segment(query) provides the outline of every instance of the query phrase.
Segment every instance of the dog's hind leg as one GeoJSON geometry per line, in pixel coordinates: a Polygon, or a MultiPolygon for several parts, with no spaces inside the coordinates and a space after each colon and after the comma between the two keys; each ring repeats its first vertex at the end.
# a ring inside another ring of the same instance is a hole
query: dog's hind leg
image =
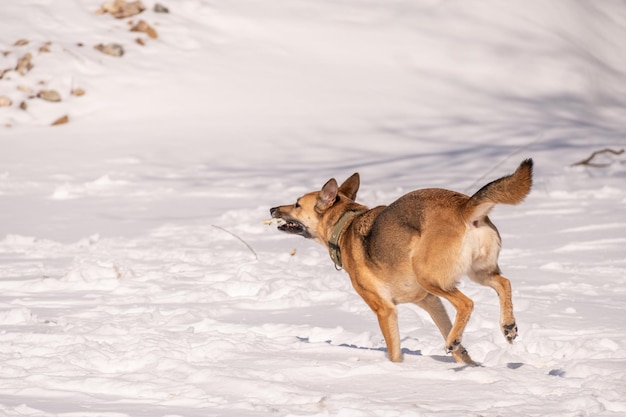
{"type": "Polygon", "coordinates": [[[430,293],[444,298],[452,304],[456,311],[456,316],[452,327],[446,339],[446,350],[451,353],[460,350],[462,335],[473,309],[473,301],[460,291],[455,288],[451,290],[445,290],[438,286],[433,284],[422,276],[418,274],[418,281],[422,287],[430,293]]]}
{"type": "MultiPolygon", "coordinates": [[[[440,298],[432,294],[428,294],[422,299],[414,303],[424,309],[430,316],[440,331],[445,341],[453,327],[448,314],[440,298]]],[[[459,345],[458,350],[452,352],[452,355],[458,363],[464,363],[470,365],[477,365],[471,358],[465,348],[461,345],[459,345]]]]}
{"type": "Polygon", "coordinates": [[[471,272],[469,275],[470,279],[482,285],[488,286],[494,289],[498,295],[500,304],[500,327],[505,338],[510,344],[517,336],[517,327],[513,312],[513,306],[512,302],[510,281],[499,273],[499,269],[494,273],[488,273],[483,271],[479,272],[471,272]]]}

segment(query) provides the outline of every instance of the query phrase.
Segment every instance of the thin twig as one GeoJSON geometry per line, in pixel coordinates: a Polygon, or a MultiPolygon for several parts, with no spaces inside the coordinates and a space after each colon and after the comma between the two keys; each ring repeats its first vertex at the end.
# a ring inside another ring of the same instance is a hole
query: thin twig
{"type": "Polygon", "coordinates": [[[240,237],[234,233],[222,227],[216,225],[212,225],[213,227],[223,231],[229,234],[237,239],[243,243],[252,253],[255,257],[258,262],[259,258],[257,254],[251,246],[245,241],[240,237]]]}
{"type": "Polygon", "coordinates": [[[594,163],[590,162],[598,155],[604,153],[610,153],[614,155],[619,155],[624,153],[624,149],[619,150],[609,149],[611,148],[606,148],[601,150],[595,151],[587,158],[583,160],[576,162],[570,166],[577,166],[582,165],[594,167],[604,167],[609,165],[608,163],[602,164],[594,163]]]}

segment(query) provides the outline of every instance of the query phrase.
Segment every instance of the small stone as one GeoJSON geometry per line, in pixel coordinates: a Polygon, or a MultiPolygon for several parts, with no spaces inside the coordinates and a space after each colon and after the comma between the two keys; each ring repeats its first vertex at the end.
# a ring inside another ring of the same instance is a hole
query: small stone
{"type": "Polygon", "coordinates": [[[51,42],[47,42],[39,48],[39,52],[42,53],[48,53],[52,50],[50,50],[51,42]]]}
{"type": "Polygon", "coordinates": [[[68,115],[64,115],[53,122],[52,125],[53,126],[69,123],[69,117],[68,115]]]}
{"type": "Polygon", "coordinates": [[[155,39],[158,37],[156,30],[149,25],[148,23],[143,20],[140,20],[137,24],[133,26],[130,30],[134,32],[142,32],[147,34],[150,38],[155,39]]]}
{"type": "Polygon", "coordinates": [[[141,1],[135,1],[127,3],[125,0],[116,0],[103,3],[100,9],[95,12],[98,14],[103,14],[108,13],[119,19],[130,17],[140,13],[144,11],[145,7],[141,1]]]}
{"type": "Polygon", "coordinates": [[[53,102],[59,102],[61,101],[61,97],[59,93],[55,90],[40,90],[36,97],[38,97],[46,101],[53,102]]]}
{"type": "Polygon", "coordinates": [[[86,92],[85,90],[79,87],[71,90],[71,94],[75,96],[83,96],[86,92]]]}
{"type": "Polygon", "coordinates": [[[0,96],[0,107],[8,107],[12,105],[12,101],[9,97],[5,96],[0,96]]]}
{"type": "Polygon", "coordinates": [[[31,87],[24,85],[18,85],[16,89],[27,94],[31,94],[33,93],[33,89],[31,87]]]}
{"type": "Polygon", "coordinates": [[[19,106],[20,109],[26,111],[28,107],[28,103],[27,105],[26,101],[22,101],[19,106]]]}
{"type": "Polygon", "coordinates": [[[23,46],[28,44],[30,42],[26,39],[20,39],[14,43],[14,46],[23,46]]]}
{"type": "Polygon", "coordinates": [[[100,44],[96,45],[95,48],[97,50],[108,55],[119,57],[123,56],[124,52],[124,49],[122,45],[115,43],[110,43],[106,45],[100,44]]]}
{"type": "Polygon", "coordinates": [[[153,11],[156,13],[169,13],[169,9],[161,4],[160,3],[156,3],[154,6],[153,11]]]}
{"type": "Polygon", "coordinates": [[[31,53],[26,53],[25,55],[18,59],[18,62],[15,69],[19,74],[23,76],[24,75],[33,68],[32,60],[32,56],[31,53]]]}

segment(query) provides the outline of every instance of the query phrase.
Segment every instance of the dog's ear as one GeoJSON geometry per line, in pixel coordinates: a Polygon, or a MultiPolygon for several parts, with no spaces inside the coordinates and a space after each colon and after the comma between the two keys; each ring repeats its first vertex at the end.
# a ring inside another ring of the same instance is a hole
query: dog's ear
{"type": "Polygon", "coordinates": [[[332,206],[336,200],[339,189],[338,185],[335,179],[331,178],[322,188],[322,190],[318,193],[316,205],[315,207],[318,212],[322,212],[332,206]]]}
{"type": "Polygon", "coordinates": [[[358,172],[355,173],[342,183],[339,189],[339,191],[349,198],[354,201],[356,200],[356,196],[360,185],[360,177],[358,172]]]}

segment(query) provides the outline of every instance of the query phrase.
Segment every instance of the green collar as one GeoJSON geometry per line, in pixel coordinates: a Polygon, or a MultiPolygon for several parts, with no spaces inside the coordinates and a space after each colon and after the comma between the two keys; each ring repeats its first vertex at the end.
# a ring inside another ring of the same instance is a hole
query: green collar
{"type": "Polygon", "coordinates": [[[332,230],[330,238],[328,242],[330,256],[334,263],[337,270],[341,270],[343,265],[342,262],[340,248],[338,243],[344,228],[346,222],[354,216],[360,213],[360,211],[346,211],[342,216],[332,230]]]}

